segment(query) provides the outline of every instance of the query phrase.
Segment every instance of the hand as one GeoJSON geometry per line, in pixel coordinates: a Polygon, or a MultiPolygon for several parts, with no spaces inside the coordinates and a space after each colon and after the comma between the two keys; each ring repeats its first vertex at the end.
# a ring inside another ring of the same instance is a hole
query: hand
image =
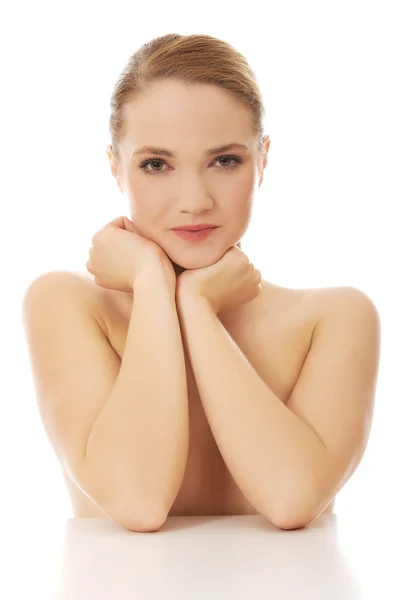
{"type": "Polygon", "coordinates": [[[173,267],[167,256],[161,247],[152,241],[138,234],[132,222],[124,216],[120,216],[110,222],[92,237],[92,245],[89,251],[90,258],[86,263],[87,270],[94,275],[96,285],[104,288],[127,292],[132,292],[134,281],[139,274],[151,268],[155,265],[160,266],[166,270],[171,285],[176,285],[176,279],[173,267]]]}
{"type": "Polygon", "coordinates": [[[197,269],[187,270],[177,278],[177,290],[181,296],[190,295],[196,295],[206,299],[216,314],[232,310],[239,306],[255,299],[261,291],[261,274],[249,260],[246,254],[234,245],[215,263],[207,267],[197,269]]]}

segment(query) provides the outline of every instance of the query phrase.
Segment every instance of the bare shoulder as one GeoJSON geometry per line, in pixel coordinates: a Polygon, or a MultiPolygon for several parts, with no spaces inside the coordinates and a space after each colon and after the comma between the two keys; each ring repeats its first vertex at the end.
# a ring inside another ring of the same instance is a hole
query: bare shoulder
{"type": "Polygon", "coordinates": [[[97,285],[94,280],[93,276],[84,271],[61,271],[56,270],[39,275],[29,286],[39,286],[46,285],[46,281],[55,282],[60,282],[66,289],[79,296],[84,304],[91,312],[93,317],[101,328],[107,339],[110,340],[110,335],[113,329],[122,323],[126,323],[131,311],[133,298],[133,294],[111,289],[107,289],[97,285]]]}
{"type": "Polygon", "coordinates": [[[355,309],[365,307],[368,311],[368,308],[378,314],[378,309],[372,298],[363,291],[357,288],[350,286],[335,287],[320,288],[309,290],[309,300],[317,314],[321,318],[342,307],[347,306],[351,307],[355,309]]]}
{"type": "Polygon", "coordinates": [[[368,311],[373,312],[379,317],[378,310],[373,300],[363,291],[357,288],[350,286],[345,286],[318,288],[300,289],[289,288],[273,285],[268,283],[264,293],[269,294],[273,301],[268,304],[271,310],[275,305],[278,311],[284,313],[288,314],[293,310],[296,314],[313,321],[315,325],[333,313],[342,308],[347,307],[355,310],[364,308],[368,311]]]}
{"type": "Polygon", "coordinates": [[[103,295],[100,288],[94,282],[90,275],[83,272],[78,272],[62,270],[56,270],[43,273],[30,282],[25,292],[26,297],[28,293],[38,290],[46,290],[46,293],[51,293],[51,290],[55,285],[58,290],[60,285],[66,290],[78,296],[82,299],[82,303],[89,308],[96,319],[104,331],[104,315],[103,306],[104,302],[103,295]]]}
{"type": "Polygon", "coordinates": [[[77,272],[62,270],[55,270],[42,273],[33,279],[28,285],[27,290],[43,285],[46,285],[46,282],[56,282],[65,283],[73,286],[90,287],[90,284],[95,285],[93,280],[83,272],[77,272]]]}
{"type": "Polygon", "coordinates": [[[303,297],[303,302],[299,304],[302,317],[307,315],[313,325],[311,332],[310,349],[316,335],[327,327],[332,327],[332,323],[364,323],[365,328],[371,326],[380,336],[381,325],[381,321],[378,309],[373,300],[363,291],[355,287],[349,286],[319,288],[307,290],[303,297]]]}

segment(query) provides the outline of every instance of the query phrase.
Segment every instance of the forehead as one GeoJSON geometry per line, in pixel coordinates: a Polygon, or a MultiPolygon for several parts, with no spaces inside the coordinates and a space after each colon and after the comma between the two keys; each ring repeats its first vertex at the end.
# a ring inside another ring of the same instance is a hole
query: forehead
{"type": "Polygon", "coordinates": [[[213,85],[199,84],[188,84],[176,81],[155,82],[140,96],[125,106],[126,140],[130,145],[155,144],[174,145],[174,140],[182,146],[182,137],[206,148],[234,140],[251,145],[251,140],[254,134],[251,109],[239,100],[233,97],[225,90],[213,85]]]}

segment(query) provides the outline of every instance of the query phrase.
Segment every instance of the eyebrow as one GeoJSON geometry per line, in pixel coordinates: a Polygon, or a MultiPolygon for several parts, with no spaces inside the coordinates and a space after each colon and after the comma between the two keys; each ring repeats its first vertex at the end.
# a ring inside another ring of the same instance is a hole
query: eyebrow
{"type": "MultiPolygon", "coordinates": [[[[144,146],[133,152],[132,157],[137,155],[142,154],[150,153],[163,155],[171,157],[176,157],[176,154],[166,149],[159,148],[146,146],[144,146]]],[[[246,151],[250,150],[248,145],[234,142],[226,145],[210,149],[205,152],[205,155],[211,155],[229,150],[236,149],[241,149],[246,151]]]]}

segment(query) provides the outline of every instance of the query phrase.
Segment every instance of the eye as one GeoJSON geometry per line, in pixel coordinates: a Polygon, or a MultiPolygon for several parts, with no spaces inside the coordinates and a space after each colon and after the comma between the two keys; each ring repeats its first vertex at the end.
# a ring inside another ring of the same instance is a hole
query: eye
{"type": "Polygon", "coordinates": [[[242,164],[243,160],[239,157],[238,156],[228,155],[229,156],[224,156],[218,157],[214,160],[219,160],[217,161],[223,160],[234,161],[234,164],[227,167],[227,166],[222,165],[222,167],[225,170],[232,168],[235,168],[238,164],[242,164]]]}
{"type": "MultiPolygon", "coordinates": [[[[228,170],[235,169],[238,165],[243,163],[243,160],[239,156],[231,155],[227,155],[223,156],[218,156],[213,162],[224,160],[230,161],[230,166],[221,165],[222,169],[226,171],[228,170]]],[[[159,163],[162,165],[167,164],[165,160],[160,157],[153,157],[152,159],[148,159],[141,163],[139,167],[147,174],[151,174],[164,173],[160,170],[152,170],[146,169],[147,165],[154,163],[159,163]]]]}
{"type": "Polygon", "coordinates": [[[164,160],[158,157],[156,157],[152,159],[148,159],[141,164],[140,167],[146,174],[153,173],[162,172],[160,171],[151,171],[145,168],[149,164],[156,163],[160,163],[164,164],[165,162],[164,160]]]}

